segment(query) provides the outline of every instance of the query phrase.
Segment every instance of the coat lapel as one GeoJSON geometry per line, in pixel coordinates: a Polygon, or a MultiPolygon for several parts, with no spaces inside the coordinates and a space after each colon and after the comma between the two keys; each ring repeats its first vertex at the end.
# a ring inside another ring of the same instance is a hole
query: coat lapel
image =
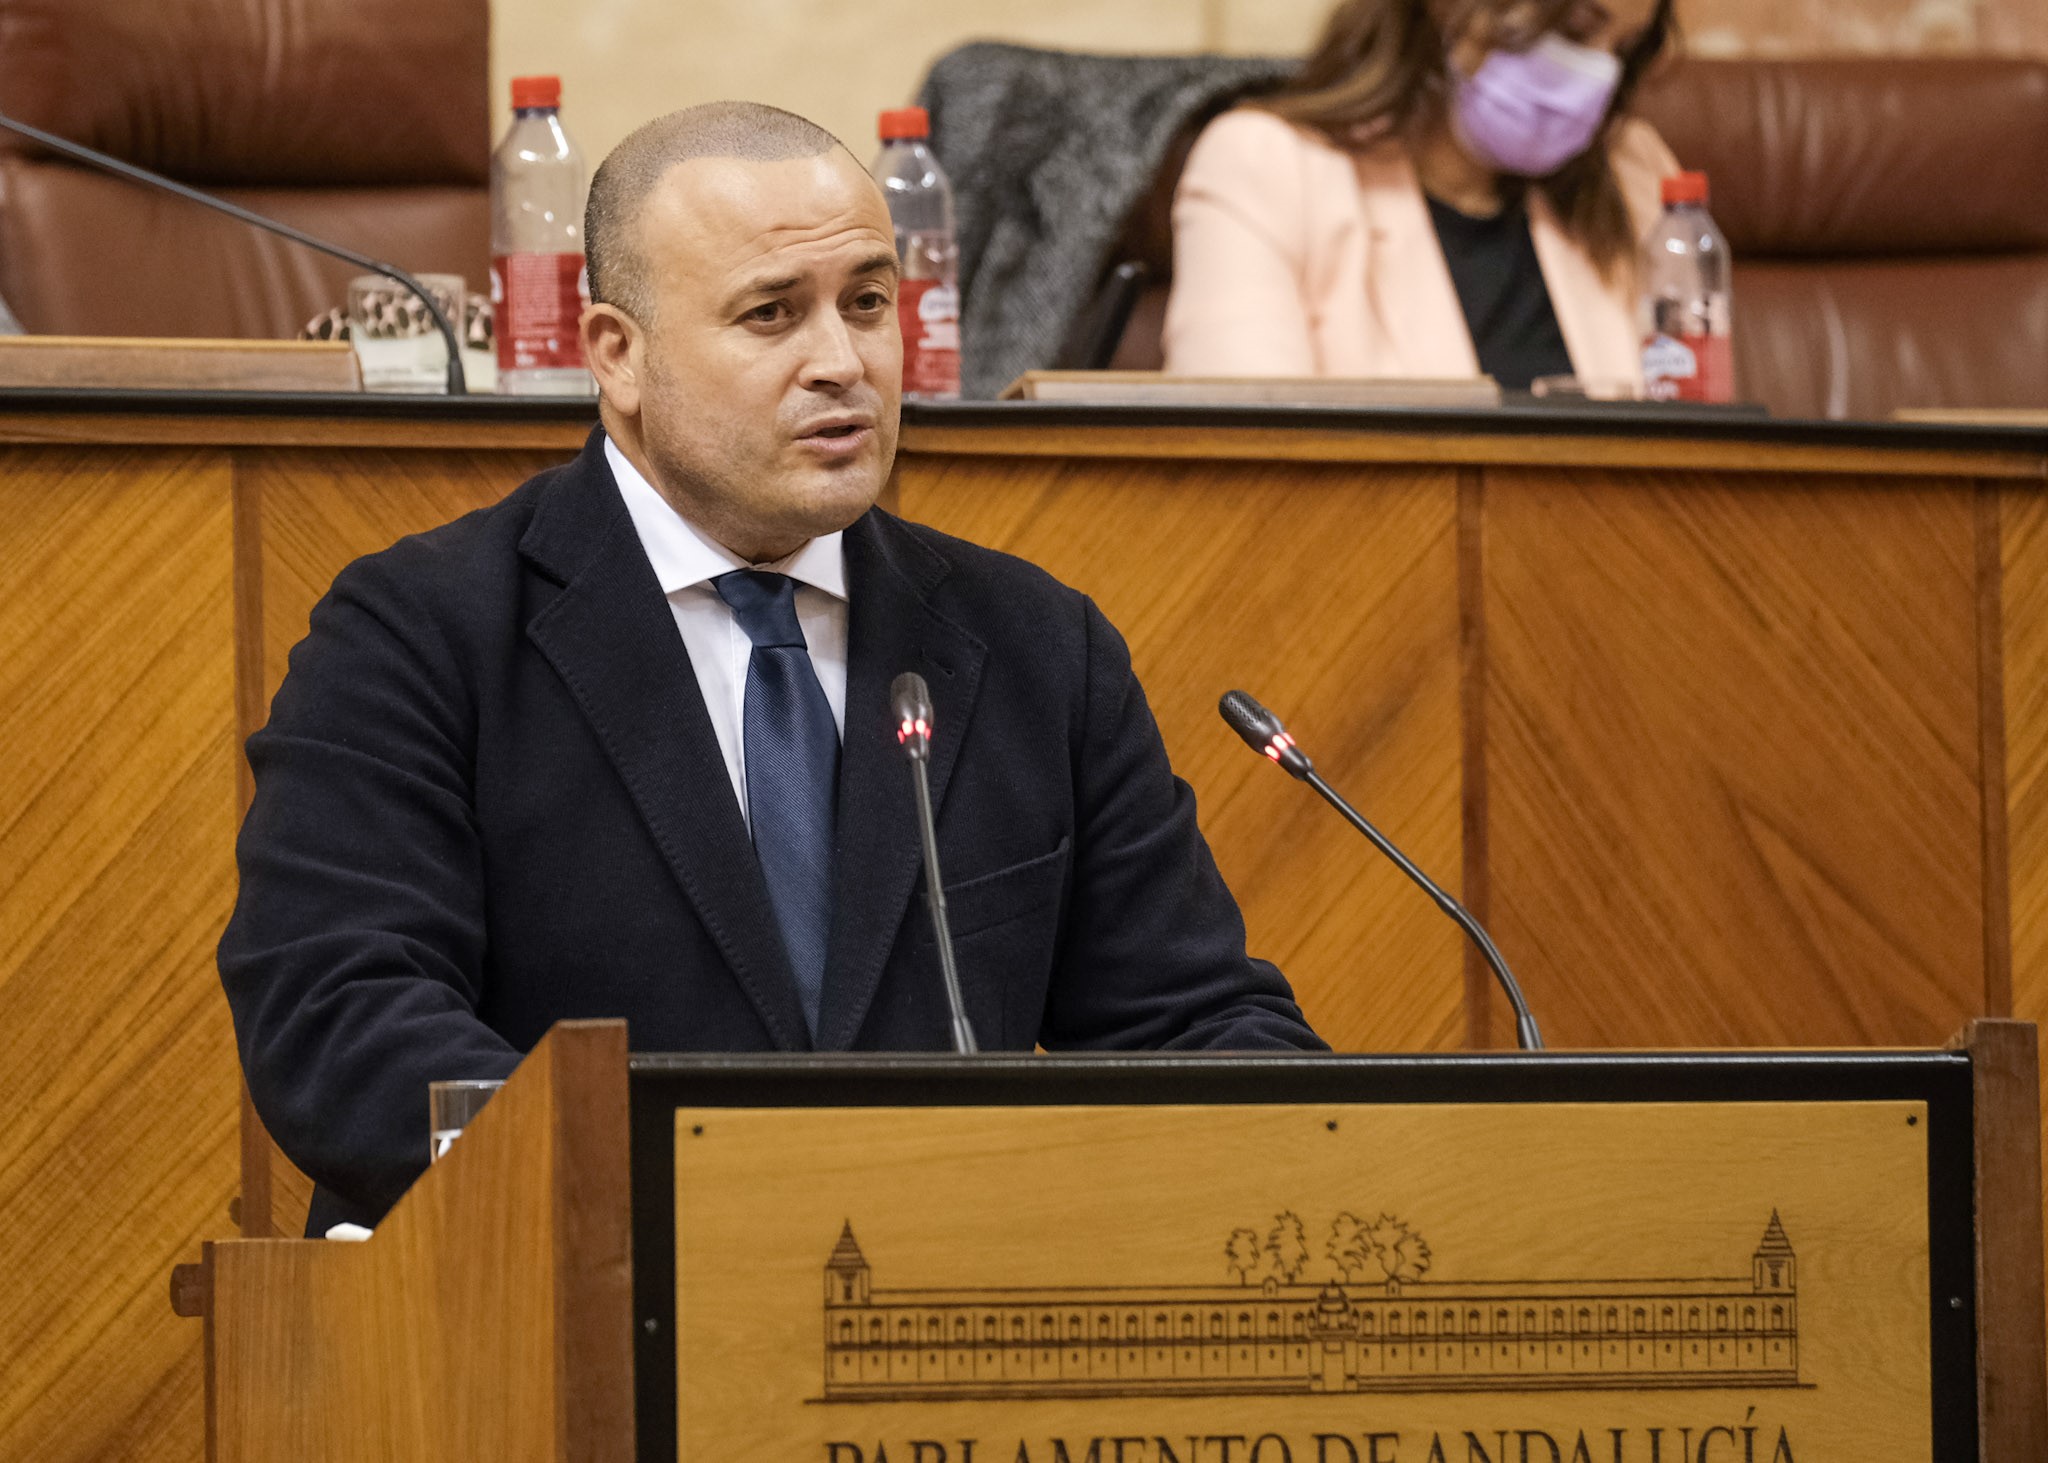
{"type": "Polygon", "coordinates": [[[935,717],[929,773],[935,810],[941,806],[973,709],[986,650],[981,641],[929,608],[928,595],[948,571],[947,561],[889,516],[873,510],[846,532],[849,608],[848,685],[837,811],[832,932],[817,1044],[822,1050],[848,1050],[860,1031],[918,880],[922,856],[909,767],[893,734],[889,689],[897,674],[916,669],[930,685],[935,717]]]}
{"type": "Polygon", "coordinates": [[[1404,150],[1390,144],[1363,151],[1355,160],[1367,245],[1367,288],[1391,358],[1379,375],[1451,379],[1475,378],[1480,371],[1472,339],[1420,183],[1404,150]]]}
{"type": "Polygon", "coordinates": [[[1565,233],[1548,201],[1533,188],[1528,198],[1532,239],[1561,333],[1580,381],[1590,384],[1640,382],[1640,345],[1633,311],[1633,266],[1624,266],[1616,282],[1605,280],[1592,258],[1565,233]]]}
{"type": "Polygon", "coordinates": [[[767,892],[716,738],[672,615],[602,456],[602,434],[594,434],[582,455],[568,467],[527,530],[520,551],[563,589],[530,623],[526,632],[574,696],[677,879],[779,1048],[801,1050],[811,1045],[791,970],[777,930],[767,892]]]}

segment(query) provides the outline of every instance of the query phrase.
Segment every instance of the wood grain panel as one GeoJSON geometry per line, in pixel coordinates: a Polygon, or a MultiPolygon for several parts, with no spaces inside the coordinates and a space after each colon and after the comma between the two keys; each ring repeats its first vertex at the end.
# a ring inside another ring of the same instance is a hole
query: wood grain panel
{"type": "Polygon", "coordinates": [[[2044,1304],[2041,1155],[2036,1133],[2041,1101],[2036,1031],[2022,1022],[1988,1019],[1971,1022],[1958,1044],[1967,1048],[1972,1060],[1977,1247],[1978,1408],[1984,1459],[2048,1457],[2048,1374],[2042,1369],[2048,1341],[2044,1304]]]}
{"type": "Polygon", "coordinates": [[[0,1083],[0,1457],[49,1463],[201,1457],[201,1327],[171,1315],[164,1290],[170,1265],[196,1257],[200,1240],[227,1232],[237,1173],[236,1064],[212,955],[232,899],[235,772],[229,463],[220,452],[181,450],[4,449],[0,463],[0,747],[0,1083]]]}
{"type": "Polygon", "coordinates": [[[2006,781],[2001,484],[1985,481],[1976,484],[1973,500],[1976,546],[1976,622],[1979,749],[1978,756],[1983,928],[1984,992],[1980,1013],[1993,1018],[2009,1017],[2012,1007],[2009,825],[2006,781]]]}
{"type": "Polygon", "coordinates": [[[1973,483],[1503,471],[1488,474],[1486,501],[1489,829],[1494,930],[1556,1042],[1569,1045],[1940,1044],[1985,1002],[1973,483]]]}
{"type": "MultiPolygon", "coordinates": [[[[253,615],[244,613],[245,673],[260,674],[260,690],[243,698],[244,736],[260,727],[287,667],[290,649],[304,636],[312,608],[344,565],[410,534],[433,528],[500,499],[533,474],[574,454],[557,450],[415,451],[366,448],[342,452],[279,448],[245,452],[238,458],[237,485],[245,536],[239,552],[253,615]]],[[[244,1235],[297,1234],[303,1229],[313,1185],[264,1137],[250,1144],[250,1176],[245,1182],[244,1235]]]]}
{"type": "Polygon", "coordinates": [[[290,648],[304,636],[311,609],[341,569],[357,557],[385,548],[402,536],[431,529],[502,498],[534,473],[569,460],[560,451],[410,451],[362,450],[343,453],[281,448],[246,455],[239,466],[239,483],[256,498],[261,521],[264,707],[282,680],[290,648]]]}
{"type": "Polygon", "coordinates": [[[363,448],[556,452],[564,461],[580,450],[597,419],[594,401],[587,407],[571,406],[542,418],[530,405],[511,415],[429,417],[385,416],[348,414],[292,416],[203,412],[150,415],[115,412],[16,412],[0,415],[0,443],[304,447],[351,453],[363,448]]]}
{"type": "MultiPolygon", "coordinates": [[[[1460,631],[1461,771],[1462,903],[1483,929],[1489,924],[1490,873],[1487,813],[1485,587],[1483,515],[1485,475],[1478,467],[1459,468],[1457,518],[1460,631]]],[[[1466,1044],[1475,1049],[1519,1044],[1519,1032],[1515,1015],[1497,976],[1474,941],[1464,940],[1464,1007],[1466,1044]]]]}
{"type": "Polygon", "coordinates": [[[279,1239],[209,1245],[212,1417],[221,1463],[356,1463],[360,1460],[511,1459],[577,1463],[628,1463],[633,1453],[631,1276],[627,1141],[626,1035],[623,1023],[568,1023],[555,1028],[440,1162],[403,1196],[370,1240],[356,1245],[279,1239]]]}
{"type": "Polygon", "coordinates": [[[935,1463],[939,1438],[960,1463],[975,1459],[1114,1463],[1114,1434],[1130,1435],[1129,1463],[1520,1463],[1519,1432],[1534,1463],[1764,1463],[1781,1428],[1797,1457],[1923,1463],[1934,1458],[1926,1104],[1918,1102],[1387,1103],[888,1108],[678,1108],[675,1122],[677,1410],[682,1463],[774,1457],[852,1463],[851,1455],[935,1463]],[[1423,1240],[1397,1286],[1370,1260],[1347,1267],[1341,1248],[1361,1209],[1423,1240]],[[1776,1324],[1775,1355],[1730,1334],[1776,1324]]]}
{"type": "Polygon", "coordinates": [[[2002,626],[2005,659],[2006,765],[2010,878],[2012,1015],[2048,1031],[2048,494],[2011,487],[2003,493],[2001,550],[2003,567],[2002,626]]]}
{"type": "MultiPolygon", "coordinates": [[[[1465,476],[1479,559],[1464,625],[1488,690],[1480,719],[1495,924],[1555,1040],[1568,1043],[1934,1041],[1995,1000],[1980,921],[1997,841],[1978,802],[1978,758],[1994,754],[1974,635],[2003,647],[2014,1015],[2048,1022],[2048,509],[2039,454],[1982,454],[1313,432],[912,430],[902,466],[903,507],[943,528],[1023,553],[1094,594],[1129,636],[1166,736],[1262,952],[1282,962],[1319,1026],[1342,1048],[1449,1047],[1463,1036],[1456,932],[1298,786],[1259,764],[1215,719],[1216,694],[1243,683],[1285,715],[1336,782],[1446,884],[1461,865],[1457,479],[1465,476]],[[2006,476],[1999,534],[1971,533],[1969,476],[2006,476]],[[2001,616],[1972,598],[1973,555],[2003,566],[2001,616]]],[[[583,425],[15,415],[1,435],[0,520],[0,1004],[0,1228],[0,1459],[196,1458],[198,1329],[164,1304],[165,1269],[226,1228],[236,1165],[234,1052],[212,952],[231,900],[238,736],[259,722],[311,605],[346,560],[492,500],[581,444],[583,425]]],[[[259,1132],[248,1145],[251,1232],[297,1231],[307,1188],[273,1160],[259,1132]]]]}
{"type": "Polygon", "coordinates": [[[903,430],[902,445],[905,454],[1032,456],[1458,465],[1641,468],[1811,474],[1933,475],[2041,479],[2048,476],[2048,457],[2037,451],[1703,438],[1680,429],[1663,436],[1609,436],[1561,431],[1522,434],[1460,433],[1452,429],[1423,433],[1322,426],[1305,416],[1298,425],[1273,427],[1203,425],[1121,426],[912,424],[903,430]]]}
{"type": "Polygon", "coordinates": [[[1286,720],[1324,772],[1424,868],[1453,888],[1460,870],[1456,474],[1436,469],[1029,459],[1007,461],[907,458],[899,470],[900,505],[908,517],[1032,560],[1093,597],[1126,637],[1177,771],[1196,789],[1204,831],[1245,911],[1252,948],[1287,972],[1313,1024],[1338,1049],[1426,1049],[1459,1045],[1464,1035],[1460,947],[1455,928],[1311,793],[1253,755],[1218,718],[1216,701],[1230,687],[1247,688],[1286,720]]]}

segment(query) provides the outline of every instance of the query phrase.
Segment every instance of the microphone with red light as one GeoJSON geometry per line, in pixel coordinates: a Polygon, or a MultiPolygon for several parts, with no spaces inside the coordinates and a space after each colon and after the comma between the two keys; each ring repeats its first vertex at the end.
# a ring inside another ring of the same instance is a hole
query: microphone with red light
{"type": "Polygon", "coordinates": [[[1232,690],[1223,696],[1218,707],[1224,719],[1247,744],[1314,789],[1415,883],[1466,933],[1496,976],[1515,1014],[1518,1045],[1523,1050],[1541,1050],[1543,1046],[1538,1027],[1517,982],[1489,936],[1463,906],[1433,882],[1366,819],[1327,784],[1278,718],[1243,690],[1232,690]]]}
{"type": "Polygon", "coordinates": [[[926,879],[927,899],[940,960],[942,978],[949,1011],[954,1050],[960,1055],[971,1055],[979,1050],[965,1011],[944,898],[927,767],[934,720],[929,689],[921,674],[905,671],[891,683],[891,703],[897,726],[897,736],[912,769],[926,879]]]}

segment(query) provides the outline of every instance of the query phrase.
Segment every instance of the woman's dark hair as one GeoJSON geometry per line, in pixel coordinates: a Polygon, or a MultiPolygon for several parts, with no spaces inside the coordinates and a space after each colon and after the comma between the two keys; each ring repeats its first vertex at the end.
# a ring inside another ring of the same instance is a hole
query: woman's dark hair
{"type": "MultiPolygon", "coordinates": [[[[1321,133],[1339,147],[1354,148],[1389,137],[1410,142],[1442,122],[1450,110],[1447,37],[1456,37],[1476,22],[1486,22],[1494,44],[1520,49],[1561,24],[1579,0],[1341,0],[1299,71],[1280,89],[1255,103],[1291,122],[1321,133]]],[[[1621,54],[1621,80],[1604,125],[1591,146],[1556,172],[1528,184],[1546,197],[1562,224],[1608,275],[1635,255],[1636,239],[1610,160],[1608,145],[1641,79],[1675,36],[1674,0],[1658,0],[1650,20],[1621,54]]]]}

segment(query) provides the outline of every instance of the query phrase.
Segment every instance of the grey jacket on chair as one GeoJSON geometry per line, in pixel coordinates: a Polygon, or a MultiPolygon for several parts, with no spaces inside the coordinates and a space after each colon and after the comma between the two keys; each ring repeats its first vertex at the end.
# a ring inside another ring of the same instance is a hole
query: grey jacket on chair
{"type": "Polygon", "coordinates": [[[1209,56],[1096,56],[976,42],[944,55],[927,75],[919,99],[931,114],[933,146],[955,189],[963,297],[963,396],[991,398],[1022,371],[1051,366],[1075,318],[1090,301],[1133,206],[1148,190],[1180,129],[1240,94],[1269,86],[1295,69],[1293,61],[1209,56]]]}

